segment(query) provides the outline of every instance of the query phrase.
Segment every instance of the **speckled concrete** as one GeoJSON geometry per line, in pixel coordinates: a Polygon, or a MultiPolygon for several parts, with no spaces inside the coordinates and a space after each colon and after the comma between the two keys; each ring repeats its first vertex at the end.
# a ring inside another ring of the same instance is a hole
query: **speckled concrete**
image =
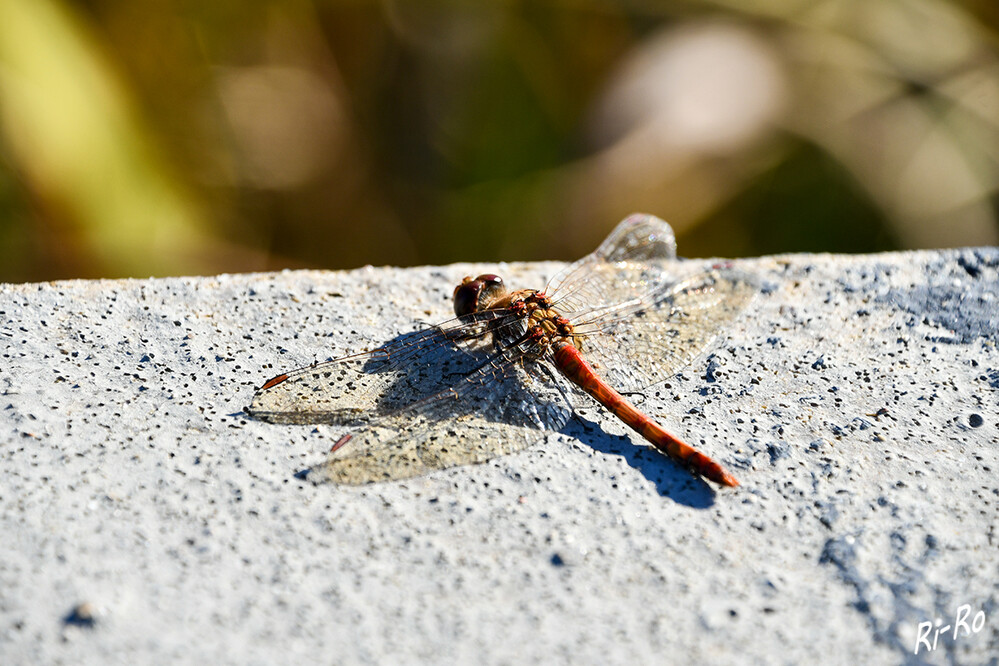
{"type": "Polygon", "coordinates": [[[8,285],[0,288],[0,428],[3,462],[0,472],[0,663],[276,663],[298,658],[330,663],[703,663],[996,664],[999,651],[999,351],[999,250],[977,250],[853,256],[797,255],[736,262],[761,280],[761,293],[723,339],[641,406],[731,469],[744,485],[718,491],[637,442],[594,407],[526,452],[402,482],[360,487],[315,486],[294,474],[322,459],[337,430],[328,426],[279,426],[250,420],[242,411],[258,385],[277,372],[373,345],[449,314],[448,298],[456,279],[480,269],[502,273],[511,285],[538,286],[555,264],[309,272],[159,280],[8,285]],[[952,624],[963,611],[968,630],[942,632],[915,654],[920,622],[952,624]]]}

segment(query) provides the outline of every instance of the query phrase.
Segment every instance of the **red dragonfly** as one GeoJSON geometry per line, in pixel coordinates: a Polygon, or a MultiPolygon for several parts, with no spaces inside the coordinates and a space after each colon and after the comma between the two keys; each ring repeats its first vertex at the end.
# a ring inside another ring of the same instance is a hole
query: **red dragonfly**
{"type": "Polygon", "coordinates": [[[345,425],[346,431],[333,446],[326,460],[306,472],[311,480],[355,484],[406,478],[458,465],[478,463],[525,448],[543,437],[539,431],[561,429],[573,413],[573,402],[582,390],[667,455],[704,478],[728,487],[739,484],[721,465],[672,435],[630,403],[619,391],[637,392],[663,381],[693,360],[743,310],[757,290],[753,280],[725,265],[695,272],[676,260],[674,233],[668,224],[652,215],[635,214],[622,221],[596,251],[562,270],[544,290],[507,290],[500,277],[490,274],[465,278],[453,293],[455,319],[396,339],[376,349],[308,366],[270,379],[256,393],[247,411],[254,417],[273,423],[345,425]]]}

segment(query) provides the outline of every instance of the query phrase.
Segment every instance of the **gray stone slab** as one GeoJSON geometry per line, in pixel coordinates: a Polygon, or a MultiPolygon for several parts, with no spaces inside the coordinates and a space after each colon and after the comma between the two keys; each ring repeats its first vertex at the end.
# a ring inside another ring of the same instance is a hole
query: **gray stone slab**
{"type": "Polygon", "coordinates": [[[795,255],[739,261],[737,266],[758,276],[763,289],[746,313],[701,357],[659,391],[638,397],[644,410],[727,466],[743,486],[718,491],[645,446],[594,406],[525,452],[405,481],[359,487],[315,486],[294,474],[321,460],[339,431],[333,426],[280,426],[251,420],[242,411],[258,385],[280,371],[372,346],[449,315],[451,288],[463,275],[489,269],[519,286],[540,286],[556,264],[309,272],[135,281],[80,281],[4,286],[0,290],[0,533],[0,663],[276,663],[298,658],[335,663],[995,663],[999,652],[999,351],[999,250],[974,249],[861,256],[795,255]],[[921,622],[953,626],[914,655],[921,622]],[[968,632],[952,628],[965,606],[968,632]]]}

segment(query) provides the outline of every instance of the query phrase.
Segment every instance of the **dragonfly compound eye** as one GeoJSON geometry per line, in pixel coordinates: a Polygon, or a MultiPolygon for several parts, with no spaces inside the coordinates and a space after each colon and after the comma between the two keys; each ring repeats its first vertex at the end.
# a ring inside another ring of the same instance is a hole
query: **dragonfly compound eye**
{"type": "Polygon", "coordinates": [[[498,276],[491,274],[483,274],[474,279],[470,277],[465,277],[460,285],[455,288],[453,295],[453,302],[455,314],[460,317],[486,308],[501,295],[505,292],[502,279],[498,276]]]}
{"type": "Polygon", "coordinates": [[[502,278],[494,274],[482,274],[475,279],[481,281],[491,288],[502,287],[503,282],[502,278]]]}

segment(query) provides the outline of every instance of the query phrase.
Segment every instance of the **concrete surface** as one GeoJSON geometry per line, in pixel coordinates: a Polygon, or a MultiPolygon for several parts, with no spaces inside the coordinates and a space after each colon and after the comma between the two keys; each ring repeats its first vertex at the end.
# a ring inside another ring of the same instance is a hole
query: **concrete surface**
{"type": "Polygon", "coordinates": [[[540,286],[555,264],[309,272],[137,281],[87,281],[3,286],[0,290],[0,428],[3,462],[0,472],[0,663],[284,663],[296,658],[323,663],[693,663],[996,664],[999,651],[999,351],[999,250],[973,250],[857,256],[797,255],[736,262],[764,285],[744,317],[644,408],[735,472],[742,487],[718,491],[637,442],[595,408],[525,452],[401,482],[359,487],[315,486],[294,474],[323,458],[337,432],[331,426],[279,426],[251,420],[241,411],[261,382],[280,371],[367,347],[449,315],[451,289],[463,275],[489,269],[518,286],[540,286]],[[916,655],[920,624],[940,620],[941,627],[962,619],[958,637],[929,628],[916,655]]]}

